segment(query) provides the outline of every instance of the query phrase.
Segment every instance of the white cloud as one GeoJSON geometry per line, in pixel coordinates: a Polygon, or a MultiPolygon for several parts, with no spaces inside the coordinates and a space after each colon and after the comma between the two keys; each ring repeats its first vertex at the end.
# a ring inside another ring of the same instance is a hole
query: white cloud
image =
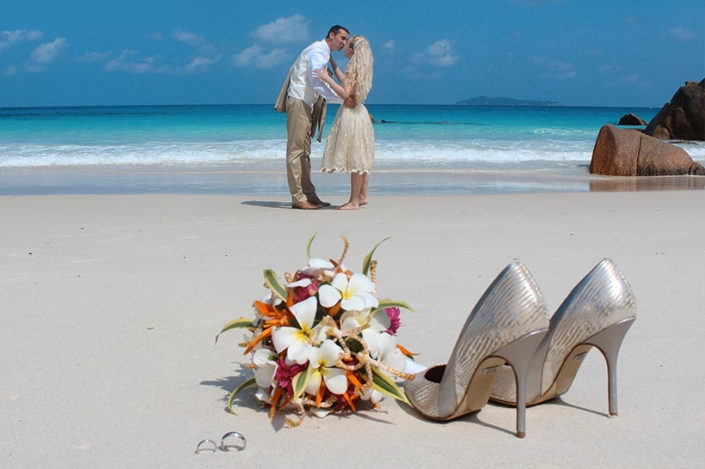
{"type": "Polygon", "coordinates": [[[137,52],[130,50],[124,50],[119,57],[110,60],[104,65],[104,70],[109,71],[121,71],[134,74],[155,73],[168,73],[169,67],[165,65],[161,66],[157,64],[158,58],[154,56],[149,56],[141,58],[137,56],[137,52]]]}
{"type": "Polygon", "coordinates": [[[8,76],[15,75],[17,72],[17,67],[11,65],[7,67],[3,70],[2,75],[8,76]]]}
{"type": "Polygon", "coordinates": [[[239,67],[245,67],[251,64],[256,57],[260,55],[263,50],[262,46],[255,44],[245,49],[238,54],[233,55],[231,62],[234,66],[239,67]]]}
{"type": "Polygon", "coordinates": [[[619,69],[616,63],[605,65],[604,65],[598,68],[597,71],[598,73],[602,74],[615,72],[619,69]]]}
{"type": "Polygon", "coordinates": [[[42,32],[38,30],[15,30],[11,31],[0,31],[0,51],[1,51],[10,47],[16,43],[27,41],[31,42],[37,40],[43,36],[42,32]]]}
{"type": "Polygon", "coordinates": [[[383,44],[382,49],[386,51],[391,52],[395,49],[396,45],[396,44],[395,40],[390,40],[383,44]]]}
{"type": "Polygon", "coordinates": [[[459,56],[453,54],[453,49],[454,41],[447,39],[442,39],[428,46],[425,51],[412,55],[412,61],[417,65],[422,65],[426,64],[437,67],[450,67],[454,66],[459,58],[459,56]]]}
{"type": "Polygon", "coordinates": [[[193,46],[198,46],[206,42],[205,38],[197,34],[182,30],[178,29],[173,32],[173,36],[179,41],[193,46]]]}
{"type": "Polygon", "coordinates": [[[31,61],[37,64],[44,65],[53,62],[58,55],[65,49],[68,47],[68,43],[64,37],[57,37],[54,41],[40,45],[31,53],[31,61]]]}
{"type": "Polygon", "coordinates": [[[681,26],[677,26],[677,27],[670,29],[666,33],[668,37],[681,41],[687,41],[695,38],[695,33],[692,31],[685,28],[681,26]]]}
{"type": "Polygon", "coordinates": [[[188,73],[198,73],[206,71],[210,67],[220,61],[222,57],[222,53],[214,57],[197,57],[193,59],[190,63],[183,67],[183,72],[188,73]]]}
{"type": "Polygon", "coordinates": [[[264,69],[271,68],[283,62],[286,58],[286,49],[276,48],[269,52],[269,53],[258,56],[255,60],[255,66],[260,69],[264,69]]]}
{"type": "Polygon", "coordinates": [[[232,56],[231,62],[234,66],[239,68],[251,66],[261,69],[265,69],[273,67],[285,61],[287,57],[287,49],[277,48],[265,53],[265,50],[261,45],[255,44],[232,56]]]}
{"type": "Polygon", "coordinates": [[[137,75],[144,74],[168,74],[172,75],[201,73],[206,71],[212,66],[221,61],[222,53],[212,57],[208,56],[199,56],[194,58],[187,64],[183,66],[170,66],[163,63],[163,57],[159,56],[146,56],[142,57],[135,51],[127,49],[122,51],[118,57],[108,60],[104,65],[103,70],[111,72],[123,72],[137,75]]]}
{"type": "Polygon", "coordinates": [[[570,79],[577,76],[577,72],[572,63],[563,61],[558,59],[553,59],[544,57],[530,56],[528,61],[541,66],[545,71],[543,76],[554,79],[570,79]]]}
{"type": "Polygon", "coordinates": [[[649,90],[653,90],[654,88],[653,84],[649,80],[644,78],[638,73],[634,73],[626,75],[620,77],[619,81],[626,84],[626,86],[642,89],[649,90]]]}
{"type": "Polygon", "coordinates": [[[34,41],[39,39],[43,36],[43,32],[39,30],[28,30],[30,31],[25,31],[24,35],[28,41],[34,41]]]}
{"type": "Polygon", "coordinates": [[[173,32],[173,35],[178,41],[193,47],[198,47],[202,51],[206,53],[211,53],[215,52],[215,47],[211,44],[203,36],[187,31],[178,29],[173,32]]]}
{"type": "Polygon", "coordinates": [[[260,26],[249,35],[256,40],[267,43],[276,44],[286,44],[299,43],[307,41],[309,36],[308,30],[309,22],[304,19],[306,18],[298,13],[290,17],[286,17],[279,18],[273,22],[260,26]]]}
{"type": "Polygon", "coordinates": [[[98,52],[92,51],[94,52],[88,52],[81,56],[76,57],[76,61],[85,63],[89,63],[102,62],[107,60],[112,54],[112,52],[98,52]]]}

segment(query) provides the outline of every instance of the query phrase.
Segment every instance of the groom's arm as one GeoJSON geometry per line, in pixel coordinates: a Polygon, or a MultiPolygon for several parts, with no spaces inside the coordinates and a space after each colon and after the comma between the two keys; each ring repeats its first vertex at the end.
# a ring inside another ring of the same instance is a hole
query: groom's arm
{"type": "Polygon", "coordinates": [[[308,77],[311,84],[317,95],[323,96],[329,103],[342,104],[343,100],[324,82],[313,74],[314,70],[326,69],[328,65],[328,58],[324,52],[318,49],[314,49],[309,52],[307,59],[308,63],[308,77]]]}

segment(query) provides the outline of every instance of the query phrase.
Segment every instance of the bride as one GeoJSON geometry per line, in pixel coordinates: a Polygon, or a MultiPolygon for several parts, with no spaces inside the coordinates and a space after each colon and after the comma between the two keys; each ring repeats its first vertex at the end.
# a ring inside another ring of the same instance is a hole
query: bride
{"type": "Polygon", "coordinates": [[[362,36],[355,36],[345,45],[344,54],[350,61],[344,74],[331,58],[331,65],[340,84],[325,70],[315,70],[314,74],[325,82],[343,99],[352,96],[358,105],[352,108],[340,106],[328,137],[322,161],[322,172],[348,171],[351,175],[351,189],[349,201],[338,208],[342,210],[354,210],[368,203],[369,174],[374,160],[375,140],[371,118],[364,104],[372,85],[373,67],[373,57],[368,40],[362,36]]]}

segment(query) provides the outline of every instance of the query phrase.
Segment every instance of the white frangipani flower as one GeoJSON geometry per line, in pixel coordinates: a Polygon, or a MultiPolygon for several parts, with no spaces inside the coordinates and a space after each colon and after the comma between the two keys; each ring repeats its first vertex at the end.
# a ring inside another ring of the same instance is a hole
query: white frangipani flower
{"type": "Polygon", "coordinates": [[[311,285],[312,282],[310,278],[303,278],[303,279],[287,284],[287,288],[307,287],[307,286],[311,285]]]}
{"type": "Polygon", "coordinates": [[[377,311],[369,317],[369,328],[376,332],[383,332],[387,330],[391,327],[391,320],[385,309],[380,309],[382,310],[377,311]]]}
{"type": "Polygon", "coordinates": [[[336,266],[331,261],[318,258],[311,258],[307,267],[301,270],[301,272],[314,278],[321,280],[328,280],[332,278],[336,275],[336,266]]]}
{"type": "Polygon", "coordinates": [[[255,397],[260,401],[266,403],[271,404],[271,395],[269,389],[261,388],[263,387],[258,387],[256,391],[255,392],[255,397]]]}
{"type": "MultiPolygon", "coordinates": [[[[363,336],[368,345],[370,351],[370,355],[387,366],[398,371],[406,372],[408,361],[402,352],[397,347],[397,342],[396,337],[385,332],[379,333],[368,330],[364,330],[363,336]]],[[[382,393],[372,388],[364,390],[361,395],[362,399],[367,400],[375,404],[381,401],[385,397],[382,393]]]]}
{"type": "Polygon", "coordinates": [[[405,372],[407,364],[406,356],[401,352],[397,346],[397,338],[385,332],[379,334],[378,338],[379,354],[379,361],[380,361],[387,366],[398,371],[405,372]]]}
{"type": "Polygon", "coordinates": [[[309,359],[310,353],[313,347],[312,342],[316,340],[318,325],[315,329],[313,326],[315,319],[318,303],[315,297],[311,297],[290,307],[290,311],[295,316],[300,328],[295,327],[285,326],[276,328],[272,333],[272,340],[277,353],[287,350],[287,358],[291,361],[298,364],[305,364],[309,359]]]}
{"type": "Polygon", "coordinates": [[[338,273],[333,279],[330,285],[326,284],[319,288],[319,296],[322,307],[332,307],[340,301],[344,311],[365,311],[377,307],[379,303],[374,293],[375,285],[367,276],[355,273],[349,279],[345,273],[338,273]]]}
{"type": "Polygon", "coordinates": [[[255,377],[257,385],[268,390],[272,384],[277,367],[275,359],[276,359],[276,355],[272,350],[265,348],[259,348],[254,353],[252,359],[252,363],[257,367],[255,371],[255,377]]]}
{"type": "Polygon", "coordinates": [[[380,310],[371,315],[361,312],[346,313],[341,320],[341,331],[346,332],[362,327],[364,328],[361,333],[368,345],[372,358],[378,359],[380,347],[379,344],[379,335],[390,328],[391,322],[385,310],[380,310]]]}
{"type": "Polygon", "coordinates": [[[328,260],[327,260],[319,258],[311,258],[309,261],[309,267],[312,268],[329,269],[333,269],[336,267],[328,260]]]}
{"type": "Polygon", "coordinates": [[[323,380],[327,389],[334,394],[342,394],[348,390],[348,383],[345,370],[335,367],[344,351],[336,343],[331,340],[325,340],[320,347],[314,348],[311,353],[309,365],[312,371],[310,379],[306,387],[306,392],[312,395],[317,395],[320,386],[323,380]]]}

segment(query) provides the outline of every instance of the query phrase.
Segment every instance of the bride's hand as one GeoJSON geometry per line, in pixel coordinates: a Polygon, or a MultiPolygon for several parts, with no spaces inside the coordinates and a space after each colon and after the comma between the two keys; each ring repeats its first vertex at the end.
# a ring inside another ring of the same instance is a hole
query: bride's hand
{"type": "Polygon", "coordinates": [[[332,79],[328,73],[329,72],[325,69],[321,69],[317,70],[314,70],[313,73],[314,76],[324,81],[325,82],[329,83],[332,79]]]}

